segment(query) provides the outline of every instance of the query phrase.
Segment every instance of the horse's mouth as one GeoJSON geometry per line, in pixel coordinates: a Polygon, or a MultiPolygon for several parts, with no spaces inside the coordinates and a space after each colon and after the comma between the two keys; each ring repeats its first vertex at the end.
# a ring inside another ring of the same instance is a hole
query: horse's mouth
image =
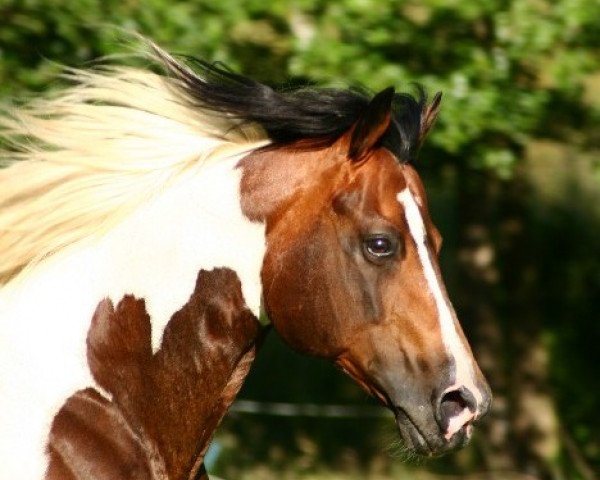
{"type": "Polygon", "coordinates": [[[450,438],[446,438],[431,415],[431,420],[428,420],[429,415],[411,415],[411,409],[400,406],[394,402],[390,395],[376,382],[365,380],[366,376],[361,375],[361,370],[341,356],[336,361],[336,365],[352,378],[366,391],[394,413],[397,426],[403,443],[407,450],[417,455],[428,457],[438,456],[465,445],[470,438],[473,426],[472,422],[468,423],[453,434],[450,438]]]}
{"type": "Polygon", "coordinates": [[[397,425],[403,442],[406,448],[419,455],[428,456],[434,455],[434,450],[428,442],[424,433],[418,428],[416,424],[406,412],[403,408],[396,407],[393,409],[395,416],[397,425]]]}
{"type": "Polygon", "coordinates": [[[466,425],[448,440],[440,434],[428,434],[410,415],[404,408],[394,406],[393,410],[401,438],[406,448],[415,454],[427,457],[431,457],[438,456],[465,445],[470,439],[472,428],[471,424],[466,425]]]}

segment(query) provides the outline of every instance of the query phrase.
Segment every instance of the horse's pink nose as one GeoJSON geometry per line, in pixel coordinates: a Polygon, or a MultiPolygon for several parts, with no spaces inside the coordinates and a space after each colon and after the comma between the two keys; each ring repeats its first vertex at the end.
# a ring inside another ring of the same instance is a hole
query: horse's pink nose
{"type": "MultiPolygon", "coordinates": [[[[486,412],[477,412],[477,402],[472,392],[464,387],[446,389],[437,402],[436,415],[436,419],[446,440],[450,441],[454,435],[465,427],[469,427],[473,420],[486,412]]],[[[469,435],[470,431],[466,429],[466,434],[469,435]]]]}

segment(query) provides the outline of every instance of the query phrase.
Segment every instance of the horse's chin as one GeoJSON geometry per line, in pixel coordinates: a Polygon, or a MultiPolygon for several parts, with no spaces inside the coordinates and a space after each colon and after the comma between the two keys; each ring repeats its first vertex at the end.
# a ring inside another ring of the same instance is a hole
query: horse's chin
{"type": "Polygon", "coordinates": [[[426,427],[417,424],[403,408],[393,408],[396,422],[403,444],[407,451],[418,456],[425,457],[436,457],[464,446],[469,442],[472,431],[472,426],[468,425],[453,435],[449,440],[445,438],[437,428],[432,432],[426,427]]]}

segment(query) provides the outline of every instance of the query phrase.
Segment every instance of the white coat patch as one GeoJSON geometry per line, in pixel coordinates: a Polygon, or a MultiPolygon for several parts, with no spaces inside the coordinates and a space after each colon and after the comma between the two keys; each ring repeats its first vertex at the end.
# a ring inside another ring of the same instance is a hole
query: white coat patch
{"type": "Polygon", "coordinates": [[[36,480],[42,478],[46,469],[45,448],[52,420],[67,398],[82,388],[97,387],[89,371],[86,356],[86,338],[92,315],[99,301],[108,296],[116,303],[127,293],[144,299],[152,321],[152,343],[155,351],[159,346],[164,328],[172,315],[186,303],[192,293],[199,270],[225,266],[235,271],[240,279],[245,301],[255,314],[259,314],[261,295],[260,271],[266,247],[264,225],[251,222],[243,215],[240,205],[240,170],[235,169],[240,156],[221,160],[202,168],[200,174],[184,178],[141,208],[99,240],[84,241],[44,261],[21,282],[17,281],[0,292],[0,477],[13,480],[36,480]]]}

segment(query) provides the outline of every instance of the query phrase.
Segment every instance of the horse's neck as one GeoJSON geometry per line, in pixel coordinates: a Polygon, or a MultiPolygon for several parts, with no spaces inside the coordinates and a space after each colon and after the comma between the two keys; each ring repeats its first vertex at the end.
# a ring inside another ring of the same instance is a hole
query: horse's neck
{"type": "Polygon", "coordinates": [[[303,199],[309,201],[313,198],[307,192],[323,191],[323,185],[331,185],[344,175],[344,166],[346,162],[340,162],[341,156],[338,149],[331,151],[327,149],[315,150],[299,150],[293,144],[280,149],[258,149],[247,156],[240,163],[244,170],[244,174],[241,185],[243,210],[247,217],[254,219],[268,222],[269,217],[277,217],[280,210],[288,208],[292,202],[299,199],[298,192],[304,192],[303,199]]]}
{"type": "Polygon", "coordinates": [[[265,248],[264,227],[260,224],[250,222],[243,216],[240,205],[239,183],[241,174],[235,167],[238,159],[230,159],[207,167],[199,174],[180,183],[137,214],[122,228],[115,230],[107,239],[106,250],[119,259],[108,283],[115,294],[130,293],[147,299],[147,307],[152,318],[161,323],[167,321],[171,313],[185,303],[198,272],[202,268],[207,270],[214,267],[227,267],[235,271],[240,279],[245,300],[250,309],[258,316],[261,296],[260,272],[265,248]]]}
{"type": "Polygon", "coordinates": [[[265,247],[264,225],[251,222],[241,212],[239,186],[241,172],[235,167],[240,158],[233,157],[204,166],[196,174],[189,174],[136,212],[99,240],[83,243],[53,257],[29,273],[29,278],[20,284],[24,302],[34,298],[46,297],[50,303],[49,308],[64,302],[63,295],[71,302],[82,302],[81,311],[89,310],[89,315],[78,320],[86,322],[98,301],[105,297],[118,299],[127,293],[144,299],[153,322],[153,348],[157,347],[161,334],[171,314],[187,301],[199,270],[226,266],[238,274],[246,303],[255,315],[259,314],[261,294],[260,273],[265,247]]]}
{"type": "Polygon", "coordinates": [[[129,296],[124,297],[115,308],[110,302],[104,301],[98,306],[87,336],[87,355],[91,372],[96,381],[110,396],[102,397],[92,388],[80,390],[69,398],[53,421],[49,445],[50,461],[47,480],[77,480],[85,478],[91,469],[98,480],[117,478],[122,471],[136,471],[145,478],[196,478],[211,438],[226,411],[238,392],[249,370],[263,333],[256,319],[245,306],[237,274],[229,269],[216,269],[209,272],[201,271],[189,301],[169,320],[160,349],[153,355],[150,345],[150,319],[142,301],[129,296]]]}
{"type": "Polygon", "coordinates": [[[265,249],[264,226],[247,220],[241,211],[239,201],[239,184],[241,172],[235,169],[238,158],[223,159],[179,180],[100,239],[89,239],[54,255],[27,271],[0,291],[0,378],[19,378],[18,382],[0,382],[0,422],[3,432],[0,438],[2,469],[10,478],[40,478],[45,467],[44,456],[49,428],[56,412],[73,393],[96,384],[87,366],[86,341],[93,313],[102,298],[109,297],[116,303],[127,293],[144,299],[151,321],[151,345],[155,353],[159,349],[163,333],[172,314],[189,300],[199,271],[228,266],[240,280],[244,301],[254,313],[258,313],[261,294],[260,271],[265,249]]]}

